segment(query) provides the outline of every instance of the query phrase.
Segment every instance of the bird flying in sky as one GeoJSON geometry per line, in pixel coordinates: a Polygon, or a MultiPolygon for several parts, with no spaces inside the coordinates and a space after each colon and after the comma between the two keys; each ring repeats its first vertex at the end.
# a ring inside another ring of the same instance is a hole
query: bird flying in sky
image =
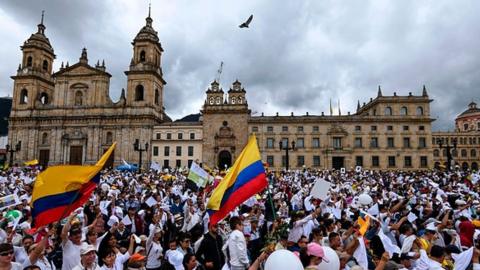
{"type": "Polygon", "coordinates": [[[248,28],[250,23],[251,23],[251,22],[253,18],[253,13],[247,20],[240,25],[238,26],[241,28],[248,28]]]}

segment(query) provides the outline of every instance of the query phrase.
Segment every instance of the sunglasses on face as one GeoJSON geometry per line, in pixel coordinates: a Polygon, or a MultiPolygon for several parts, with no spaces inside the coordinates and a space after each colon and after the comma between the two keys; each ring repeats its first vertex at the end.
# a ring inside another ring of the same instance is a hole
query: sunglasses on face
{"type": "Polygon", "coordinates": [[[8,251],[2,252],[1,251],[0,256],[4,256],[13,255],[14,251],[12,250],[8,251]]]}

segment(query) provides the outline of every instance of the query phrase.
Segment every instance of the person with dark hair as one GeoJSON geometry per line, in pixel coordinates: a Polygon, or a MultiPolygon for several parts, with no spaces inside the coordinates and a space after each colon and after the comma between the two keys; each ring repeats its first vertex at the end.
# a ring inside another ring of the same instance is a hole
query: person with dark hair
{"type": "Polygon", "coordinates": [[[61,245],[63,250],[63,257],[62,270],[70,270],[74,267],[80,264],[80,255],[79,257],[81,247],[82,231],[80,227],[76,225],[71,225],[73,220],[77,216],[74,211],[68,218],[66,223],[63,228],[60,236],[62,243],[61,245]]]}
{"type": "Polygon", "coordinates": [[[14,249],[12,244],[6,243],[1,243],[0,246],[0,269],[19,270],[23,269],[22,265],[21,264],[16,262],[12,262],[14,253],[14,249]]]}
{"type": "Polygon", "coordinates": [[[183,258],[183,263],[184,270],[192,270],[197,269],[197,265],[198,265],[196,258],[194,254],[186,254],[183,258]]]}
{"type": "Polygon", "coordinates": [[[324,250],[322,246],[316,243],[310,243],[305,247],[301,249],[300,248],[299,256],[303,266],[304,266],[305,270],[316,270],[318,265],[323,261],[328,262],[330,262],[326,259],[324,250]]]}
{"type": "Polygon", "coordinates": [[[341,252],[342,250],[343,252],[342,244],[342,240],[339,234],[335,232],[330,232],[330,233],[328,237],[329,241],[329,245],[333,250],[341,252]]]}
{"type": "Polygon", "coordinates": [[[117,247],[107,247],[105,251],[102,251],[101,255],[99,258],[99,263],[102,267],[101,266],[101,270],[119,270],[123,268],[123,264],[128,260],[133,253],[134,243],[135,245],[135,239],[133,235],[131,235],[130,240],[129,248],[125,254],[123,254],[119,251],[117,247]]]}
{"type": "Polygon", "coordinates": [[[189,233],[181,233],[179,237],[179,247],[176,249],[179,251],[184,255],[189,253],[192,254],[194,253],[192,247],[190,246],[191,244],[191,237],[189,233]]]}
{"type": "Polygon", "coordinates": [[[225,261],[224,255],[222,251],[223,242],[222,238],[218,234],[218,224],[213,225],[209,223],[209,231],[205,234],[195,255],[198,261],[204,265],[206,269],[211,269],[215,270],[220,269],[224,265],[225,261]]]}
{"type": "MultiPolygon", "coordinates": [[[[25,235],[22,239],[22,246],[20,247],[14,246],[14,253],[15,261],[21,264],[28,258],[28,253],[29,247],[34,243],[34,239],[33,236],[29,235],[25,235]]],[[[11,243],[11,239],[12,238],[8,237],[7,242],[11,243]]]]}
{"type": "Polygon", "coordinates": [[[246,241],[243,232],[243,223],[239,217],[235,216],[235,217],[230,218],[230,227],[232,231],[229,238],[227,242],[228,243],[227,248],[229,256],[229,262],[231,270],[244,270],[248,268],[249,264],[249,258],[248,260],[246,241]]]}

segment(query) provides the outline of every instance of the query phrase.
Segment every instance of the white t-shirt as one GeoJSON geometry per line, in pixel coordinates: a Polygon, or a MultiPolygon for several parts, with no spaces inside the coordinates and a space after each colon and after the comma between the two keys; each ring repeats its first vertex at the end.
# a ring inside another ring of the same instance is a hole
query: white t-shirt
{"type": "Polygon", "coordinates": [[[26,259],[27,261],[28,255],[26,251],[24,246],[20,247],[14,246],[14,251],[15,261],[21,264],[23,264],[26,259]]]}
{"type": "Polygon", "coordinates": [[[41,270],[56,270],[56,269],[55,265],[46,259],[45,257],[42,259],[39,258],[34,264],[32,264],[29,257],[27,257],[27,258],[23,263],[23,268],[28,267],[26,266],[34,265],[38,266],[41,270]]]}
{"type": "Polygon", "coordinates": [[[71,241],[68,239],[62,244],[63,252],[63,259],[62,270],[68,270],[72,269],[76,266],[80,265],[80,251],[81,245],[76,245],[71,241]]]}
{"type": "Polygon", "coordinates": [[[124,269],[123,265],[130,257],[130,255],[127,251],[125,254],[119,253],[116,254],[116,257],[115,262],[113,266],[113,267],[110,268],[105,265],[104,265],[99,269],[104,270],[122,270],[124,269]]]}

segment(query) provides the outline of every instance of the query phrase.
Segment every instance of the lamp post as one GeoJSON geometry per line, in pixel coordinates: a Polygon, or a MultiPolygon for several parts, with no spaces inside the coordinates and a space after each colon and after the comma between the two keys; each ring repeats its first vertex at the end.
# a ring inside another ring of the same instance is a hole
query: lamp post
{"type": "Polygon", "coordinates": [[[288,138],[286,144],[284,147],[282,141],[279,142],[279,146],[280,150],[285,150],[286,156],[285,154],[286,169],[288,172],[289,166],[289,150],[294,150],[295,148],[295,142],[293,141],[292,140],[291,147],[288,146],[288,138]]]}
{"type": "Polygon", "coordinates": [[[145,143],[145,148],[141,148],[140,144],[139,139],[136,139],[133,145],[134,147],[134,151],[140,152],[139,153],[139,161],[138,172],[142,171],[141,170],[142,164],[142,153],[148,151],[149,143],[145,143]]]}
{"type": "Polygon", "coordinates": [[[13,154],[21,150],[21,141],[19,141],[15,146],[15,148],[9,146],[11,145],[7,144],[6,147],[6,151],[10,153],[9,167],[12,167],[13,165],[13,154]]]}
{"type": "Polygon", "coordinates": [[[437,138],[437,143],[441,149],[445,148],[447,157],[447,171],[450,171],[451,169],[451,163],[453,158],[452,157],[451,150],[453,150],[457,148],[457,140],[456,138],[452,138],[451,143],[452,141],[452,145],[451,146],[449,142],[445,142],[444,138],[437,138]]]}

